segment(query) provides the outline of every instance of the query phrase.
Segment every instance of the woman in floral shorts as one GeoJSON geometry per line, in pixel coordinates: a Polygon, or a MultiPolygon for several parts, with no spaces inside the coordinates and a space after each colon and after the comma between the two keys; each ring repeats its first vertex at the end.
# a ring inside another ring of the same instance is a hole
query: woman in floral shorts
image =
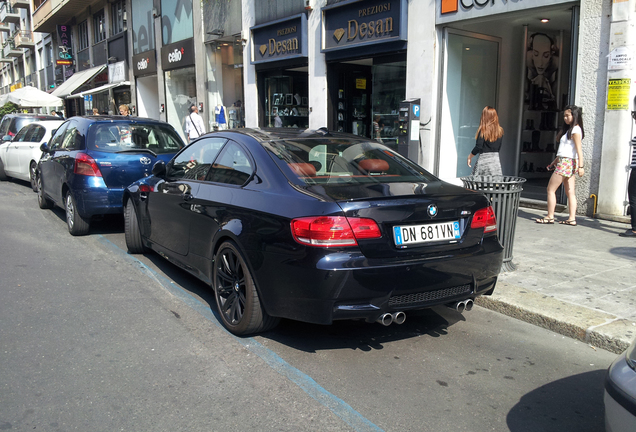
{"type": "Polygon", "coordinates": [[[554,171],[550,179],[547,189],[547,199],[548,215],[535,221],[541,224],[553,224],[556,205],[556,192],[559,186],[563,183],[568,200],[569,218],[558,223],[572,226],[576,226],[576,213],[577,203],[575,191],[575,173],[582,177],[584,173],[584,167],[581,142],[584,136],[582,112],[581,108],[574,105],[568,105],[563,112],[564,123],[559,135],[559,147],[556,158],[547,168],[554,171]]]}

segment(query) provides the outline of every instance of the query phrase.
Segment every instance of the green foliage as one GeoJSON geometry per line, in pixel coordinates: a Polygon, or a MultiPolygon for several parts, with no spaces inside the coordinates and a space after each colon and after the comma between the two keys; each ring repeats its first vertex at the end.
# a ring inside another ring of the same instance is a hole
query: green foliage
{"type": "Polygon", "coordinates": [[[4,116],[6,114],[15,113],[19,111],[19,107],[15,104],[11,102],[7,102],[4,106],[0,107],[0,117],[4,116]]]}

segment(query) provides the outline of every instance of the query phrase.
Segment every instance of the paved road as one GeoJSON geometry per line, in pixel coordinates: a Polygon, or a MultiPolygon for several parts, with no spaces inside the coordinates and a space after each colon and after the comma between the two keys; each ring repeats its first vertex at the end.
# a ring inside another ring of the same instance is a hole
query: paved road
{"type": "Polygon", "coordinates": [[[131,256],[125,252],[122,219],[112,217],[94,225],[89,237],[73,238],[67,233],[62,210],[38,210],[36,198],[25,183],[11,182],[0,184],[0,430],[90,431],[210,430],[239,431],[357,430],[551,431],[597,431],[603,428],[602,384],[605,371],[616,355],[479,307],[463,316],[444,308],[409,315],[405,325],[385,327],[355,322],[340,322],[329,327],[286,321],[272,331],[253,338],[236,338],[224,330],[216,318],[210,289],[154,254],[131,256]]]}

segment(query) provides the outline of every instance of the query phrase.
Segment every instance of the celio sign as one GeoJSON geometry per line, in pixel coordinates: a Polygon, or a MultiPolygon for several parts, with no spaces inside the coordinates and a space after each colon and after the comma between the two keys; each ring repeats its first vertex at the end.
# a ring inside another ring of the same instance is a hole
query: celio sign
{"type": "Polygon", "coordinates": [[[487,6],[489,3],[493,5],[495,4],[495,0],[442,0],[441,9],[442,14],[457,12],[459,4],[461,4],[463,10],[468,10],[474,7],[474,6],[481,7],[487,6]]]}
{"type": "Polygon", "coordinates": [[[192,38],[170,44],[163,47],[161,52],[163,69],[167,70],[194,65],[194,42],[192,38]]]}

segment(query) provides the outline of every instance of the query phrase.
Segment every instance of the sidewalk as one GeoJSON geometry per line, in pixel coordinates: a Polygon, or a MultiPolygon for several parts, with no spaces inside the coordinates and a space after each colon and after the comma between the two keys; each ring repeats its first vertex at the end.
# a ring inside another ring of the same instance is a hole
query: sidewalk
{"type": "MultiPolygon", "coordinates": [[[[544,215],[546,211],[520,207],[517,221],[512,260],[517,270],[501,274],[494,293],[491,297],[482,296],[476,301],[479,305],[540,326],[615,353],[621,353],[636,336],[636,239],[620,237],[617,234],[629,228],[627,224],[578,216],[576,227],[558,224],[541,226],[533,221],[544,215]]],[[[556,213],[556,220],[567,220],[567,214],[556,213]]]]}

